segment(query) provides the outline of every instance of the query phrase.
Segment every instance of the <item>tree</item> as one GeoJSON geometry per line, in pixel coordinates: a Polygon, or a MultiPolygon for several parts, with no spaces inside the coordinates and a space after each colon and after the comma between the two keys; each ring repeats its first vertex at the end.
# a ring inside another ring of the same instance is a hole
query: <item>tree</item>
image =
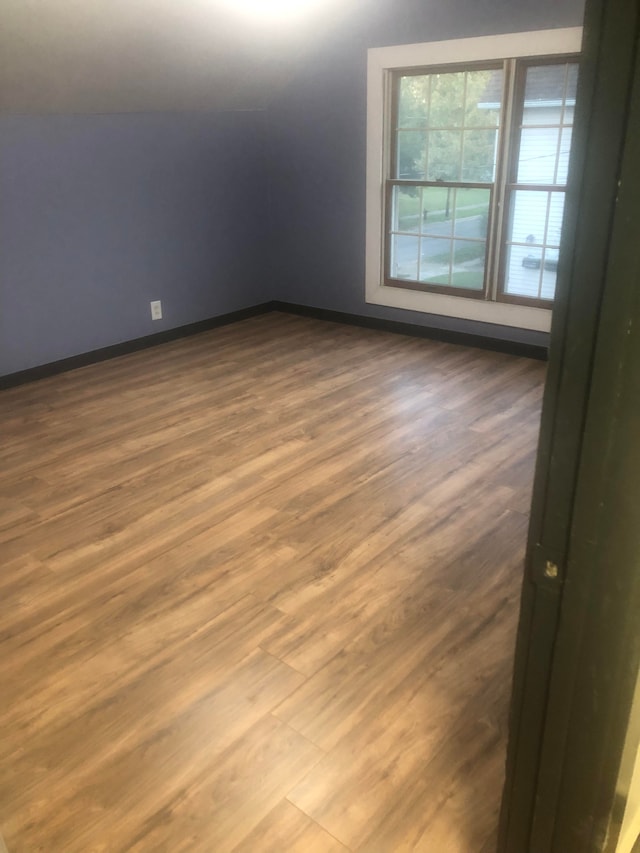
{"type": "Polygon", "coordinates": [[[498,90],[502,72],[494,70],[438,73],[423,75],[405,75],[400,80],[398,123],[398,176],[406,179],[481,182],[491,182],[494,176],[495,154],[499,111],[478,106],[489,88],[498,90]]]}

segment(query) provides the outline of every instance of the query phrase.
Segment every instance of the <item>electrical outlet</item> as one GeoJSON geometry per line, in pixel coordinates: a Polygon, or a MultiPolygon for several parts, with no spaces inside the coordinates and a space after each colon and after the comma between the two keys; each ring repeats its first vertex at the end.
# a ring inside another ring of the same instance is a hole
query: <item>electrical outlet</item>
{"type": "Polygon", "coordinates": [[[162,309],[161,300],[151,301],[150,303],[152,320],[158,320],[162,319],[162,309]]]}

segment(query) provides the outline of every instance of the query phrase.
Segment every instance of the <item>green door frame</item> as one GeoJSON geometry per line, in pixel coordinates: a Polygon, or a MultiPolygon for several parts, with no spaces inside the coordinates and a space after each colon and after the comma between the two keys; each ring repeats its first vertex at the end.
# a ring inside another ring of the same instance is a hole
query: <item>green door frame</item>
{"type": "Polygon", "coordinates": [[[637,0],[586,0],[584,45],[576,111],[575,136],[553,324],[516,652],[506,784],[503,797],[499,853],[597,853],[614,849],[617,836],[615,794],[640,658],[640,65],[638,55],[640,4],[637,0]]]}

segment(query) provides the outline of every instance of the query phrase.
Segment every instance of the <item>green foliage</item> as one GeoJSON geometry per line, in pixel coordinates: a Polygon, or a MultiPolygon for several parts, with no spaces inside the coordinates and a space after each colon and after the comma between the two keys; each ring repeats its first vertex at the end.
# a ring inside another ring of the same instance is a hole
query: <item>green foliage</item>
{"type": "Polygon", "coordinates": [[[467,263],[485,258],[486,248],[485,242],[470,242],[466,243],[458,242],[455,246],[451,245],[449,251],[432,257],[432,261],[447,263],[451,260],[451,254],[453,254],[453,261],[454,265],[467,263]]]}
{"type": "Polygon", "coordinates": [[[454,287],[477,290],[482,290],[484,279],[484,269],[471,271],[454,271],[451,277],[447,275],[433,277],[429,282],[433,284],[441,284],[454,287]]]}
{"type": "Polygon", "coordinates": [[[471,71],[402,77],[400,81],[398,146],[399,177],[419,180],[488,182],[493,181],[498,111],[482,109],[478,107],[495,71],[471,71]]]}

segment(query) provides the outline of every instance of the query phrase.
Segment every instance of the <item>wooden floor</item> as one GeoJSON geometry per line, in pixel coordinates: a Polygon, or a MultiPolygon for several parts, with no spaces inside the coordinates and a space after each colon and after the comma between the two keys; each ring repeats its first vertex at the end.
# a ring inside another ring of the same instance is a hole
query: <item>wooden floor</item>
{"type": "Polygon", "coordinates": [[[511,665],[544,366],[534,361],[275,313],[1,393],[0,500],[0,828],[10,853],[158,852],[221,853],[365,853],[488,853],[493,850],[503,770],[511,665]]]}

